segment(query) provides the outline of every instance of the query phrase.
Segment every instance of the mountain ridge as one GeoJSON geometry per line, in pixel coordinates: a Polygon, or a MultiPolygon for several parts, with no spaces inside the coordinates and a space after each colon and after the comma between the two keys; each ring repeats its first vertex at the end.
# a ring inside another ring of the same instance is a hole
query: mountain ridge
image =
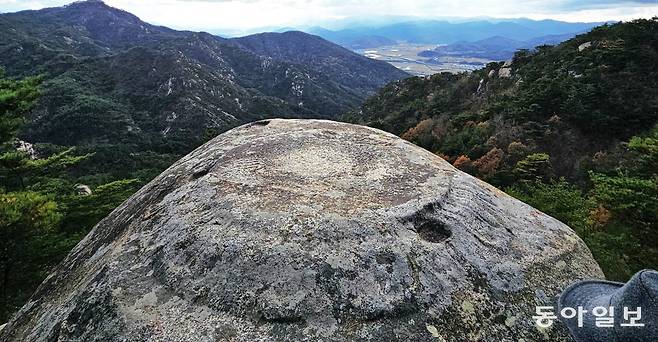
{"type": "MultiPolygon", "coordinates": [[[[297,33],[299,43],[296,47],[302,56],[325,53],[310,64],[311,58],[296,61],[264,55],[264,51],[247,50],[243,44],[202,32],[179,31],[146,23],[130,13],[111,7],[100,1],[82,1],[65,6],[0,15],[0,32],[8,38],[0,42],[1,62],[9,75],[22,76],[42,73],[47,74],[42,101],[38,103],[26,132],[26,138],[34,142],[50,142],[62,145],[73,145],[116,140],[138,141],[160,139],[174,134],[191,146],[198,144],[205,130],[210,129],[220,132],[249,121],[273,116],[290,117],[331,118],[357,106],[364,98],[389,81],[408,76],[390,65],[353,54],[347,63],[323,64],[324,61],[345,59],[351,52],[338,47],[327,49],[332,44],[311,35],[297,33]],[[87,94],[91,104],[83,102],[81,112],[53,96],[57,92],[87,94]],[[131,64],[138,68],[142,79],[127,82],[119,75],[111,75],[115,66],[120,70],[131,64]],[[84,116],[88,124],[82,127],[72,124],[70,118],[84,116]],[[379,66],[374,76],[360,74],[373,65],[379,66]],[[125,127],[120,134],[104,128],[115,124],[125,127]],[[95,74],[104,74],[103,81],[88,79],[95,74]],[[58,134],[63,130],[69,133],[67,139],[58,134]],[[115,113],[116,117],[110,118],[103,113],[115,113]],[[352,89],[350,81],[359,86],[352,89]],[[331,51],[340,53],[332,57],[331,51]]],[[[272,46],[281,45],[281,40],[268,42],[272,46]]]]}
{"type": "Polygon", "coordinates": [[[280,33],[269,32],[229,39],[257,54],[268,56],[301,64],[317,67],[344,86],[355,87],[365,92],[369,89],[389,82],[380,76],[388,66],[371,59],[358,64],[360,66],[355,70],[350,70],[349,64],[356,64],[357,59],[362,61],[362,57],[343,47],[330,42],[318,36],[309,34],[299,31],[289,31],[280,33]],[[299,53],[298,45],[307,44],[310,48],[303,53],[299,53]]]}

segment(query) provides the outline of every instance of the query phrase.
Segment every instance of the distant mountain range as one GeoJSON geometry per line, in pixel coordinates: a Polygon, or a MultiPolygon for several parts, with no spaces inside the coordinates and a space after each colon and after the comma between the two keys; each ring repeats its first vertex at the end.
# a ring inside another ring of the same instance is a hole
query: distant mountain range
{"type": "Polygon", "coordinates": [[[505,20],[476,20],[459,22],[441,21],[413,21],[370,27],[355,26],[340,30],[334,31],[318,27],[308,29],[307,32],[318,35],[330,41],[355,50],[391,45],[399,42],[418,44],[451,44],[459,42],[475,42],[494,37],[503,37],[511,40],[525,42],[542,37],[551,36],[562,36],[568,38],[602,24],[603,23],[573,23],[550,20],[537,21],[528,19],[507,19],[505,20]]]}
{"type": "Polygon", "coordinates": [[[521,41],[499,36],[492,37],[474,42],[467,42],[463,41],[437,47],[434,49],[421,52],[418,55],[422,57],[427,57],[431,60],[438,60],[438,57],[444,57],[448,56],[455,57],[461,57],[480,58],[499,61],[511,59],[516,51],[520,49],[533,49],[538,46],[545,45],[555,45],[572,38],[576,36],[576,33],[551,35],[536,38],[526,41],[521,41]]]}
{"type": "Polygon", "coordinates": [[[409,75],[386,63],[365,58],[316,36],[299,32],[271,33],[232,39],[226,39],[206,33],[179,31],[146,23],[130,13],[105,5],[102,1],[83,1],[62,7],[0,15],[0,64],[10,76],[45,75],[41,98],[29,121],[24,137],[33,142],[46,142],[64,145],[111,143],[127,143],[140,145],[173,144],[177,141],[184,146],[195,146],[202,141],[202,135],[209,129],[220,132],[253,120],[274,117],[333,118],[360,105],[364,98],[389,82],[409,75]]]}

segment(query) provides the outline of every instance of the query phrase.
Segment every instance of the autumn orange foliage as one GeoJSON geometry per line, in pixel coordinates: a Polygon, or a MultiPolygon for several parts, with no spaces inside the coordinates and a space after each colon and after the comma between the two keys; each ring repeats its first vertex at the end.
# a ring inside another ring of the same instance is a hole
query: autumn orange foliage
{"type": "Polygon", "coordinates": [[[494,174],[499,168],[504,156],[503,150],[495,147],[486,154],[480,158],[473,162],[473,166],[477,169],[478,173],[483,177],[488,177],[494,174]]]}
{"type": "Polygon", "coordinates": [[[419,122],[415,127],[411,128],[401,135],[401,139],[402,138],[408,141],[413,141],[417,139],[420,135],[430,134],[432,130],[435,122],[431,119],[426,119],[419,122]]]}
{"type": "Polygon", "coordinates": [[[461,155],[454,161],[453,166],[461,170],[463,170],[466,168],[470,167],[472,162],[470,158],[468,156],[462,155],[461,155]]]}

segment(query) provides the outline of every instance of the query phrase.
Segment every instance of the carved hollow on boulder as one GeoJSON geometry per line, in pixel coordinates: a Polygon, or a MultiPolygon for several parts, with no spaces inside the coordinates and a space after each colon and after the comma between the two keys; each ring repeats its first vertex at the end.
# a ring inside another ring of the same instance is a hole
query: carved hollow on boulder
{"type": "Polygon", "coordinates": [[[223,134],[181,159],[110,214],[76,247],[2,332],[1,341],[71,340],[76,341],[124,340],[135,341],[282,341],[286,340],[377,341],[391,340],[502,341],[568,340],[566,333],[558,324],[547,330],[537,329],[532,318],[536,305],[551,305],[564,287],[576,280],[603,276],[586,246],[569,227],[455,168],[437,156],[392,135],[371,128],[329,121],[276,119],[238,127],[223,134]]]}

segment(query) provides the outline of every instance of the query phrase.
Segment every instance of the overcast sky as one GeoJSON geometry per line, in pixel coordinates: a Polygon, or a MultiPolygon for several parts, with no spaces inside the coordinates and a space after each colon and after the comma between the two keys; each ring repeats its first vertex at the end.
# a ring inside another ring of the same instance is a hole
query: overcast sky
{"type": "MultiPolygon", "coordinates": [[[[456,1],[436,0],[236,0],[105,0],[107,4],[132,12],[147,22],[182,29],[217,31],[238,31],[249,32],[260,28],[285,27],[331,26],[330,23],[347,19],[360,19],[387,16],[410,16],[424,18],[457,17],[481,17],[510,18],[525,17],[535,19],[549,18],[570,21],[594,21],[627,20],[641,17],[648,18],[658,15],[658,1],[638,0],[633,1],[617,0],[592,1],[588,0],[460,0],[456,1]]],[[[58,6],[71,2],[66,0],[0,0],[0,12],[12,12],[24,9],[37,9],[45,7],[58,6]]]]}

